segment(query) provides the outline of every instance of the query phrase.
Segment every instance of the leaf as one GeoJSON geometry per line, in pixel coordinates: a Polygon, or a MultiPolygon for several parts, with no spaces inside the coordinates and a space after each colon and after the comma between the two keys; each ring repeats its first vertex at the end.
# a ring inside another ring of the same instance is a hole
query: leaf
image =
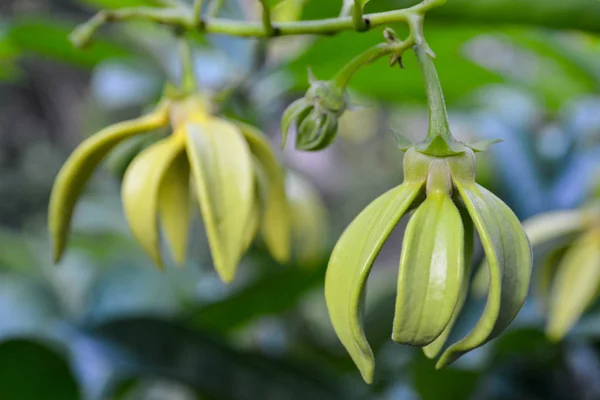
{"type": "Polygon", "coordinates": [[[180,133],[174,136],[170,136],[152,145],[143,151],[135,158],[126,171],[122,184],[122,202],[126,218],[134,236],[157,266],[162,267],[163,263],[160,251],[159,231],[157,220],[159,213],[161,189],[165,181],[173,177],[166,174],[178,157],[184,153],[184,142],[180,133]]]}
{"type": "Polygon", "coordinates": [[[215,268],[224,282],[231,282],[234,278],[244,245],[244,230],[251,215],[254,198],[254,180],[252,160],[250,150],[241,133],[236,126],[224,120],[210,119],[202,123],[191,123],[186,126],[187,151],[195,184],[215,268]]]}
{"type": "Polygon", "coordinates": [[[438,400],[442,399],[463,400],[472,399],[481,375],[474,371],[454,368],[450,369],[436,370],[433,362],[429,361],[423,357],[421,356],[415,358],[410,370],[415,389],[421,400],[438,400]]]}
{"type": "Polygon", "coordinates": [[[28,339],[15,339],[0,343],[0,398],[4,399],[27,400],[37,400],[49,397],[62,400],[77,400],[83,398],[73,373],[64,356],[48,346],[40,342],[28,339]]]}
{"type": "Polygon", "coordinates": [[[442,333],[430,344],[422,349],[427,358],[435,358],[445,345],[462,310],[468,295],[470,282],[471,260],[473,254],[474,240],[474,228],[473,223],[466,210],[461,208],[459,209],[465,237],[464,240],[463,253],[465,270],[463,280],[461,285],[459,298],[450,321],[442,333]]]}
{"type": "Polygon", "coordinates": [[[421,189],[423,182],[409,181],[385,193],[366,207],[345,230],[334,249],[328,266],[325,281],[325,296],[330,318],[337,335],[359,369],[364,380],[368,383],[372,382],[374,369],[374,357],[363,330],[361,322],[361,304],[366,281],[374,261],[386,240],[421,189]]]}
{"type": "Polygon", "coordinates": [[[135,135],[156,129],[168,123],[168,107],[166,103],[158,106],[153,112],[142,117],[110,126],[93,135],[80,144],[70,156],[59,172],[55,181],[50,198],[48,223],[50,234],[53,244],[53,255],[55,263],[59,261],[63,252],[67,239],[73,212],[78,199],[86,184],[99,164],[114,147],[124,140],[135,135]]]}
{"type": "Polygon", "coordinates": [[[421,347],[431,344],[444,330],[450,321],[458,302],[464,278],[464,230],[459,212],[447,193],[435,191],[429,193],[426,199],[411,217],[404,236],[400,265],[395,315],[392,338],[396,342],[421,347]]]}
{"type": "Polygon", "coordinates": [[[30,52],[53,59],[86,68],[92,68],[101,62],[110,59],[121,59],[126,58],[130,55],[125,49],[109,41],[97,38],[91,46],[85,51],[77,50],[68,40],[69,34],[75,26],[71,23],[52,20],[42,17],[27,17],[12,20],[7,33],[9,39],[22,51],[30,52]]]}
{"type": "Polygon", "coordinates": [[[265,207],[261,223],[261,230],[267,246],[273,257],[281,263],[289,261],[291,250],[291,223],[289,215],[289,207],[285,190],[285,186],[283,168],[274,153],[272,148],[262,133],[252,126],[240,122],[236,122],[247,142],[251,152],[255,155],[266,174],[268,183],[267,195],[265,201],[265,207]]]}
{"type": "MultiPolygon", "coordinates": [[[[262,316],[271,315],[281,315],[294,308],[307,291],[319,285],[324,275],[324,265],[310,270],[304,269],[297,265],[292,265],[282,270],[280,269],[258,278],[246,286],[225,299],[205,306],[196,307],[190,311],[188,325],[218,333],[227,333],[242,327],[262,316]]],[[[272,261],[264,260],[266,264],[272,263],[272,261]]]]}
{"type": "Polygon", "coordinates": [[[451,363],[467,352],[486,343],[498,335],[509,325],[519,312],[527,295],[531,273],[532,257],[530,244],[518,219],[510,209],[499,199],[486,189],[473,182],[455,180],[455,184],[462,198],[478,232],[485,251],[486,258],[489,266],[490,281],[486,306],[481,317],[469,334],[449,347],[442,355],[437,364],[438,369],[451,363]]]}
{"type": "Polygon", "coordinates": [[[99,9],[112,9],[125,8],[147,6],[152,6],[156,7],[161,5],[161,1],[151,0],[78,0],[78,2],[90,5],[95,7],[99,9]]]}
{"type": "MultiPolygon", "coordinates": [[[[347,398],[340,385],[323,371],[316,370],[285,359],[269,357],[256,353],[237,350],[201,332],[184,327],[180,324],[159,319],[143,318],[130,318],[91,327],[91,331],[94,335],[123,350],[129,361],[129,368],[120,371],[126,375],[115,376],[127,379],[133,376],[161,377],[171,379],[185,384],[202,394],[203,398],[244,400],[285,398],[291,400],[312,398],[325,400],[347,398]]],[[[108,392],[101,398],[111,398],[108,392]]]]}
{"type": "Polygon", "coordinates": [[[600,282],[600,231],[592,229],[575,242],[567,251],[562,261],[557,267],[556,275],[552,285],[548,314],[547,334],[551,340],[560,340],[572,327],[577,321],[596,296],[600,282]]]}

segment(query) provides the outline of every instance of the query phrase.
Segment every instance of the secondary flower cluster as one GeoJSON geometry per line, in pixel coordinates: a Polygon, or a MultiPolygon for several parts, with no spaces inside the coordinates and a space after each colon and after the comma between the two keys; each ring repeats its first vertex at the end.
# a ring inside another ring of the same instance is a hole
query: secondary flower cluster
{"type": "Polygon", "coordinates": [[[366,381],[371,383],[374,369],[374,356],[365,336],[361,321],[361,307],[367,278],[378,253],[400,219],[411,208],[417,207],[408,224],[403,240],[392,339],[399,343],[422,347],[428,357],[435,358],[443,348],[466,297],[474,229],[478,232],[485,251],[490,279],[485,310],[470,333],[444,350],[437,364],[438,368],[451,363],[467,352],[486,343],[501,333],[517,315],[526,297],[530,280],[532,256],[529,242],[517,217],[500,199],[475,182],[475,156],[473,151],[464,145],[458,154],[447,156],[432,156],[419,151],[418,146],[409,148],[404,159],[405,182],[382,195],[365,208],[347,228],[336,245],[330,260],[325,281],[326,302],[335,331],[357,365],[366,381]]]}
{"type": "Polygon", "coordinates": [[[546,333],[551,340],[561,340],[577,322],[584,312],[597,297],[600,286],[600,202],[579,210],[558,211],[534,217],[524,223],[527,232],[534,246],[538,246],[553,240],[558,240],[564,244],[546,254],[537,272],[536,287],[537,295],[545,306],[547,317],[546,333]]]}
{"type": "MultiPolygon", "coordinates": [[[[74,208],[85,185],[100,163],[112,149],[129,138],[170,125],[174,133],[144,149],[128,166],[122,184],[122,198],[125,214],[134,236],[157,265],[162,266],[163,262],[160,250],[160,230],[164,235],[175,262],[182,263],[186,258],[192,191],[199,203],[215,267],[222,280],[228,282],[234,278],[239,261],[259,231],[273,257],[281,262],[286,262],[291,256],[292,218],[304,204],[290,206],[287,198],[283,170],[269,144],[257,129],[249,125],[211,115],[202,99],[196,96],[189,96],[185,98],[164,100],[154,111],[142,117],[110,126],[87,139],[73,152],[57,176],[50,200],[49,227],[52,238],[55,262],[60,259],[67,241],[74,208]]],[[[312,229],[305,223],[300,229],[312,229]]],[[[308,200],[314,202],[312,193],[308,200]]]]}

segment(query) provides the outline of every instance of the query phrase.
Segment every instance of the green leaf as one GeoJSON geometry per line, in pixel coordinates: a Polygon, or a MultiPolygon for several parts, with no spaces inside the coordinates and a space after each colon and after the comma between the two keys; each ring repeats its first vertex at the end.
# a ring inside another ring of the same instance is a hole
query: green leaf
{"type": "MultiPolygon", "coordinates": [[[[202,398],[217,399],[236,399],[240,398],[275,399],[283,397],[290,400],[311,399],[333,400],[347,397],[335,380],[322,371],[304,366],[286,359],[269,357],[256,353],[237,350],[196,330],[188,329],[180,324],[163,320],[147,318],[132,318],[111,322],[90,328],[97,337],[102,338],[124,350],[129,361],[127,369],[119,371],[126,374],[125,378],[140,377],[167,378],[185,384],[202,394],[202,398]]],[[[103,398],[111,398],[111,393],[103,393],[103,398]]],[[[120,385],[111,385],[116,390],[120,385]]]]}
{"type": "Polygon", "coordinates": [[[130,55],[126,50],[111,42],[98,38],[89,48],[84,51],[74,48],[68,37],[76,25],[66,22],[62,22],[41,17],[27,17],[12,20],[7,33],[8,37],[16,47],[24,51],[90,69],[105,60],[119,58],[126,58],[130,55]]]}
{"type": "MultiPolygon", "coordinates": [[[[293,265],[285,269],[276,271],[260,277],[243,288],[225,299],[205,306],[198,307],[190,311],[188,324],[194,327],[220,333],[227,333],[242,327],[260,317],[267,315],[280,315],[294,308],[305,293],[319,284],[324,276],[324,266],[313,269],[304,269],[297,265],[293,265]]],[[[272,264],[272,261],[265,260],[260,263],[272,264]]]]}
{"type": "Polygon", "coordinates": [[[458,302],[464,278],[464,230],[459,212],[447,193],[434,191],[428,194],[426,199],[412,216],[405,232],[401,255],[395,315],[392,339],[399,343],[422,347],[430,344],[442,333],[450,321],[458,302]]]}
{"type": "Polygon", "coordinates": [[[210,119],[201,123],[191,123],[186,126],[187,151],[191,166],[193,179],[196,186],[197,194],[215,268],[224,282],[230,282],[234,279],[245,241],[244,233],[247,222],[251,217],[251,213],[254,202],[254,178],[251,152],[240,130],[233,124],[224,120],[210,119]]]}
{"type": "Polygon", "coordinates": [[[367,278],[378,253],[400,219],[414,200],[424,183],[412,181],[403,184],[385,193],[367,206],[345,230],[334,249],[328,266],[325,281],[325,296],[331,321],[340,340],[351,356],[367,383],[372,382],[374,367],[374,357],[363,330],[361,322],[361,305],[367,278]]]}
{"type": "Polygon", "coordinates": [[[449,347],[442,355],[437,364],[440,368],[454,361],[467,352],[484,344],[498,335],[509,325],[519,312],[527,295],[531,273],[532,261],[531,247],[519,221],[510,208],[488,190],[473,182],[455,180],[455,184],[481,238],[489,268],[490,280],[486,306],[481,317],[469,334],[449,347]]]}
{"type": "Polygon", "coordinates": [[[575,242],[571,248],[567,251],[562,261],[557,267],[556,275],[552,286],[549,304],[548,321],[546,332],[550,339],[559,340],[571,329],[596,296],[600,282],[600,231],[592,229],[575,242]]]}
{"type": "Polygon", "coordinates": [[[450,369],[436,370],[434,366],[435,364],[421,356],[417,356],[412,366],[411,371],[415,389],[422,400],[438,400],[442,399],[465,400],[471,399],[481,375],[473,371],[457,369],[450,369]]]}
{"type": "Polygon", "coordinates": [[[154,0],[78,0],[78,2],[90,5],[99,9],[113,9],[134,7],[147,6],[159,6],[162,4],[158,1],[154,0]]]}
{"type": "Polygon", "coordinates": [[[4,399],[25,400],[37,400],[47,398],[66,400],[76,400],[81,399],[81,394],[74,376],[64,356],[48,346],[39,342],[27,339],[13,339],[0,343],[0,398],[4,399]]]}

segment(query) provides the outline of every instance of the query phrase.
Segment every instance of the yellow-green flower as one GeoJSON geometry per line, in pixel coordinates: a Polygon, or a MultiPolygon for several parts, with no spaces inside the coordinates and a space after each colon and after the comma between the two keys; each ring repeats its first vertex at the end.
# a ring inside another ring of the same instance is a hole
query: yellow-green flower
{"type": "Polygon", "coordinates": [[[135,157],[127,169],[122,183],[122,197],[125,215],[135,237],[157,265],[161,266],[163,262],[159,244],[161,231],[176,262],[181,263],[185,260],[188,241],[188,228],[190,217],[190,199],[197,198],[202,215],[215,268],[222,279],[229,283],[234,277],[238,263],[259,230],[274,258],[283,263],[290,258],[290,221],[284,183],[284,173],[270,146],[259,131],[251,126],[211,115],[200,97],[190,96],[183,99],[165,100],[149,114],[133,120],[116,124],[97,133],[86,140],[74,151],[58,174],[51,196],[49,212],[49,228],[53,243],[54,260],[60,259],[67,241],[72,215],[77,201],[85,185],[100,163],[110,151],[126,139],[171,125],[172,134],[148,147],[135,157]]]}
{"type": "Polygon", "coordinates": [[[600,203],[580,210],[560,211],[543,214],[532,218],[524,223],[533,246],[537,246],[558,239],[567,239],[567,244],[559,247],[548,253],[537,271],[535,291],[541,300],[547,314],[546,334],[551,340],[560,340],[570,331],[585,311],[597,297],[600,286],[600,203]]]}
{"type": "Polygon", "coordinates": [[[335,331],[358,367],[365,381],[371,382],[374,370],[374,356],[365,336],[361,320],[361,309],[367,277],[382,246],[403,215],[410,209],[416,207],[405,232],[401,255],[396,306],[392,337],[394,341],[423,348],[426,355],[431,358],[436,357],[443,347],[466,297],[474,229],[478,232],[488,261],[488,270],[491,277],[485,308],[479,320],[470,333],[444,350],[437,364],[438,368],[451,363],[467,352],[484,344],[498,335],[510,324],[521,308],[527,294],[531,270],[531,249],[524,231],[517,217],[500,199],[475,182],[475,156],[473,150],[462,144],[452,142],[452,151],[437,137],[431,141],[409,148],[404,159],[404,183],[382,195],[365,208],[347,228],[336,245],[329,263],[325,283],[326,302],[335,331]],[[431,155],[442,151],[449,155],[431,155]]]}

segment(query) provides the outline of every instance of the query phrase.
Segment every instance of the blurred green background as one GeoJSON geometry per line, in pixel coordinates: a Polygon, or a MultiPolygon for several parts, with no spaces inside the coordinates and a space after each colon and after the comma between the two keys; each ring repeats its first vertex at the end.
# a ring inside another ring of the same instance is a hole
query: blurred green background
{"type": "MultiPolygon", "coordinates": [[[[258,242],[243,260],[238,278],[229,286],[222,284],[213,270],[200,221],[196,221],[188,265],[158,272],[129,234],[120,206],[119,182],[126,164],[144,144],[135,141],[117,151],[89,186],[76,212],[72,239],[64,261],[52,266],[45,222],[49,192],[60,165],[83,138],[109,124],[138,115],[159,98],[166,79],[178,80],[178,64],[172,33],[165,27],[136,22],[107,26],[89,50],[76,50],[68,43],[67,33],[100,9],[153,3],[149,0],[1,0],[0,15],[0,400],[42,399],[408,399],[600,399],[600,312],[592,308],[565,341],[552,345],[543,335],[544,316],[531,298],[512,327],[499,338],[440,372],[417,350],[393,344],[390,339],[401,232],[394,234],[380,255],[369,282],[365,320],[367,335],[377,357],[375,384],[366,386],[330,326],[321,289],[328,255],[340,232],[368,202],[402,180],[402,159],[390,127],[417,141],[426,134],[423,85],[413,55],[407,53],[404,70],[389,67],[384,59],[361,71],[351,85],[351,97],[356,106],[342,118],[339,139],[328,150],[309,154],[287,149],[280,154],[283,162],[317,186],[328,209],[327,215],[314,215],[324,226],[317,255],[310,261],[277,266],[258,242]]],[[[426,37],[437,55],[436,65],[449,103],[454,134],[464,140],[500,138],[505,141],[479,157],[478,181],[496,192],[523,219],[548,210],[578,207],[591,197],[600,180],[600,4],[597,0],[452,0],[427,16],[426,37]]],[[[352,57],[381,39],[381,29],[363,34],[349,32],[326,38],[280,38],[266,42],[220,36],[194,36],[198,80],[209,91],[237,84],[225,112],[260,126],[279,147],[279,119],[284,108],[306,90],[308,65],[320,79],[329,79],[352,57]]],[[[317,18],[337,16],[342,1],[306,0],[297,10],[287,9],[284,17],[317,18]]],[[[231,18],[257,19],[257,0],[227,0],[220,15],[231,18]]],[[[408,6],[416,1],[372,0],[367,13],[408,6]]],[[[480,304],[472,300],[461,324],[468,326],[478,315],[480,304]]],[[[403,35],[406,27],[393,26],[403,35]]]]}

